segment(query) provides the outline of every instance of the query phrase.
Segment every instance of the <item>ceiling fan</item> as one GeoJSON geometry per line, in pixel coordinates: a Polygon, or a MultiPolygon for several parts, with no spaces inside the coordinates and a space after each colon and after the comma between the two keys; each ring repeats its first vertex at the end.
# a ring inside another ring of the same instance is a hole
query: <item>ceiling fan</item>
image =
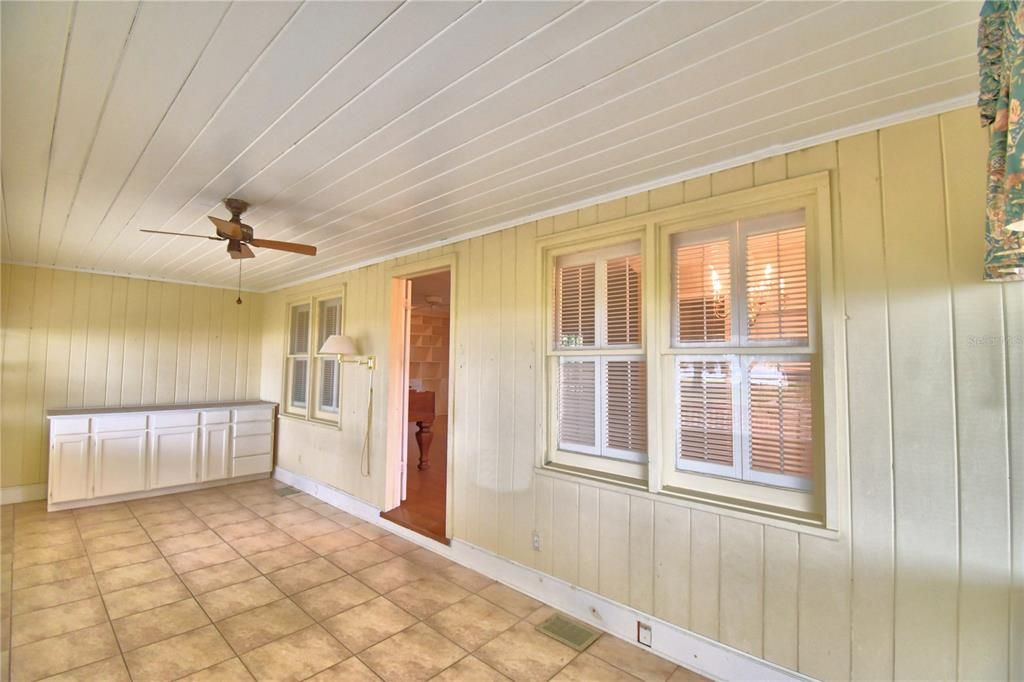
{"type": "Polygon", "coordinates": [[[139,231],[149,233],[191,237],[220,241],[227,241],[227,252],[232,259],[243,259],[254,258],[255,254],[250,247],[264,248],[312,256],[316,255],[317,249],[313,246],[289,242],[254,238],[253,228],[241,222],[241,215],[250,207],[247,202],[234,198],[226,198],[223,203],[232,215],[230,221],[212,216],[207,216],[216,227],[216,236],[143,229],[139,231]]]}

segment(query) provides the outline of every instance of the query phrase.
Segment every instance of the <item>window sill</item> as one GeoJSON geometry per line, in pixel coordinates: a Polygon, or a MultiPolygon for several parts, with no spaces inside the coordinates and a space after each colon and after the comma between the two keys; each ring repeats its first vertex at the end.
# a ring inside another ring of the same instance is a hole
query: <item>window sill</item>
{"type": "Polygon", "coordinates": [[[281,419],[298,423],[308,424],[337,431],[341,431],[342,430],[337,422],[333,422],[315,419],[281,412],[278,416],[281,419]]]}
{"type": "Polygon", "coordinates": [[[547,463],[534,469],[538,476],[601,488],[678,506],[783,529],[798,533],[838,541],[842,535],[838,529],[826,527],[819,518],[801,514],[792,510],[758,506],[742,500],[709,496],[693,491],[669,488],[664,488],[658,492],[648,492],[645,481],[615,476],[592,470],[579,469],[553,463],[547,463]]]}

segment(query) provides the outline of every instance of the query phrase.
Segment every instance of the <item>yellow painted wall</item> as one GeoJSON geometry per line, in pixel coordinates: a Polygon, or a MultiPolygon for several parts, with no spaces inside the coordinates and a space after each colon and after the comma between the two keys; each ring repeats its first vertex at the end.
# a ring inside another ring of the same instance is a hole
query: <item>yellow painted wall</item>
{"type": "Polygon", "coordinates": [[[0,311],[3,332],[0,407],[0,483],[5,487],[45,483],[47,476],[46,408],[110,406],[258,398],[262,294],[244,294],[244,305],[235,305],[236,291],[5,264],[0,269],[2,280],[0,311]]]}
{"type": "Polygon", "coordinates": [[[282,418],[279,445],[280,465],[380,505],[384,495],[384,428],[390,269],[444,253],[457,253],[459,278],[454,295],[454,535],[459,538],[760,657],[818,678],[1021,679],[1024,675],[1024,313],[1024,285],[981,283],[986,138],[973,109],[963,109],[765,160],[270,294],[265,299],[262,398],[280,401],[286,300],[320,289],[347,286],[346,332],[384,361],[376,376],[371,477],[361,478],[358,465],[365,369],[345,368],[343,431],[282,418]],[[850,460],[840,497],[846,501],[838,540],[783,528],[766,521],[668,501],[617,487],[535,471],[537,296],[537,237],[823,170],[830,171],[834,206],[835,271],[847,319],[848,415],[850,460]],[[541,553],[530,549],[533,528],[545,539],[541,553]]]}

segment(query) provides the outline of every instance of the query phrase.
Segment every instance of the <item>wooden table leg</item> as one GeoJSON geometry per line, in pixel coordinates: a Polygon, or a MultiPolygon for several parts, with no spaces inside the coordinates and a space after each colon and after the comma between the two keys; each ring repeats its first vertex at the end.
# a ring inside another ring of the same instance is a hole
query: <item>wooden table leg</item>
{"type": "Polygon", "coordinates": [[[417,467],[420,471],[429,469],[430,465],[429,460],[429,451],[433,436],[433,432],[431,431],[432,421],[417,421],[416,423],[418,428],[415,434],[415,438],[420,451],[420,455],[417,467]]]}

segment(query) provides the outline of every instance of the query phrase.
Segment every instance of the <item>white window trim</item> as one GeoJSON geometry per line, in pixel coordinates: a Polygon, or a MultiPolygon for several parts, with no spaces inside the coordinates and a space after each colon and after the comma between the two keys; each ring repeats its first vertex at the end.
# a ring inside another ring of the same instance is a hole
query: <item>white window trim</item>
{"type": "Polygon", "coordinates": [[[293,297],[285,302],[284,363],[282,374],[282,405],[281,416],[308,422],[340,427],[343,411],[343,365],[339,364],[338,375],[338,409],[324,417],[318,408],[319,402],[317,393],[319,386],[318,359],[333,357],[320,354],[317,346],[319,327],[319,305],[322,300],[340,299],[341,313],[339,320],[340,333],[345,334],[345,319],[347,312],[346,286],[342,286],[293,297]],[[300,305],[308,305],[310,312],[308,353],[295,355],[290,353],[292,310],[300,305]],[[291,404],[291,384],[290,369],[291,359],[296,357],[307,358],[307,394],[304,407],[291,404]]]}

